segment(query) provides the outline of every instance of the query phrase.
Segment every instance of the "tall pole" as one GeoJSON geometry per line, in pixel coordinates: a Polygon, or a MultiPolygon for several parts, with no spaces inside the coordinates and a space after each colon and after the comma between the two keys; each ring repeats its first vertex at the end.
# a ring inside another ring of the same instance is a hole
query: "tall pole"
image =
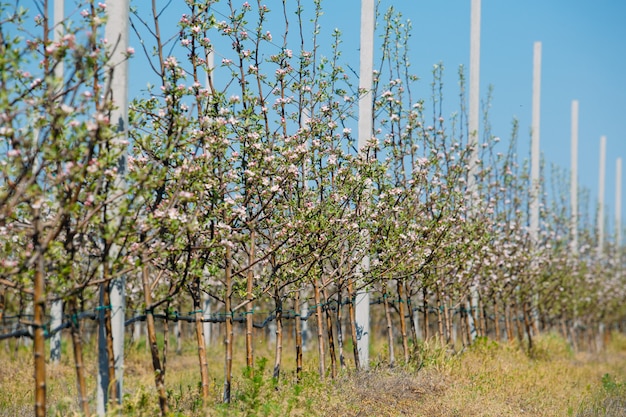
{"type": "Polygon", "coordinates": [[[597,252],[598,250],[598,256],[602,256],[604,241],[604,216],[605,186],[606,164],[606,136],[601,136],[600,141],[600,151],[599,174],[599,182],[598,187],[599,191],[598,198],[598,215],[597,219],[598,241],[597,252]]]}
{"type": "MultiPolygon", "coordinates": [[[[121,143],[125,143],[128,135],[128,65],[127,56],[129,44],[129,0],[108,0],[107,5],[107,12],[108,18],[105,30],[105,36],[113,47],[109,63],[112,68],[111,90],[113,105],[110,115],[111,124],[114,128],[121,143]]],[[[117,399],[120,403],[123,396],[124,337],[125,305],[125,277],[116,277],[111,281],[110,288],[111,327],[113,342],[113,350],[117,399]]],[[[120,157],[116,182],[116,188],[125,188],[126,160],[125,145],[120,145],[123,149],[120,157]]],[[[119,224],[121,220],[118,206],[113,206],[112,211],[113,221],[119,224]]],[[[106,406],[99,403],[107,396],[98,396],[98,414],[103,416],[106,406]]],[[[117,256],[119,249],[116,244],[112,246],[110,257],[113,261],[117,256]]],[[[101,390],[105,388],[100,383],[98,389],[101,390]]],[[[101,359],[98,364],[105,364],[101,359]]],[[[110,268],[105,263],[104,268],[110,268]]],[[[106,372],[102,370],[99,374],[106,372]]]]}
{"type": "MultiPolygon", "coordinates": [[[[597,254],[599,260],[603,259],[604,243],[604,226],[605,190],[606,160],[606,137],[601,135],[600,142],[599,180],[598,189],[599,189],[598,200],[597,227],[598,231],[597,254]]],[[[604,322],[602,320],[598,325],[598,331],[596,341],[596,347],[597,351],[601,351],[604,347],[603,339],[602,335],[604,334],[605,326],[604,322]]]]}
{"type": "MultiPolygon", "coordinates": [[[[531,179],[530,212],[530,232],[532,244],[536,246],[538,242],[539,224],[539,208],[541,184],[540,177],[540,109],[541,87],[541,62],[542,46],[541,42],[534,42],[533,65],[532,112],[531,145],[531,179]]],[[[538,323],[539,319],[538,312],[538,292],[533,295],[533,312],[534,322],[533,327],[535,330],[539,328],[538,323]]]]}
{"type": "Polygon", "coordinates": [[[622,242],[621,235],[621,207],[622,175],[622,159],[617,157],[616,164],[616,175],[615,204],[615,226],[616,246],[619,251],[622,242]]]}
{"type": "Polygon", "coordinates": [[[540,101],[541,79],[541,52],[542,46],[541,42],[534,42],[533,67],[532,116],[531,145],[531,191],[530,214],[530,233],[533,242],[537,242],[539,226],[540,175],[540,101]]]}
{"type": "Polygon", "coordinates": [[[475,181],[476,169],[477,169],[476,162],[478,158],[478,132],[479,134],[480,94],[479,90],[480,82],[480,43],[481,21],[481,0],[472,0],[471,5],[470,46],[470,62],[469,77],[470,81],[469,90],[469,114],[468,118],[469,128],[469,144],[474,146],[470,168],[473,169],[468,180],[472,185],[475,181]]]}
{"type": "Polygon", "coordinates": [[[575,255],[578,253],[578,130],[579,108],[579,104],[577,100],[573,100],[571,106],[571,160],[570,164],[571,168],[570,191],[571,215],[571,224],[570,228],[571,238],[571,253],[575,255]]]}
{"type": "MultiPolygon", "coordinates": [[[[469,143],[471,148],[471,152],[467,184],[470,195],[470,205],[474,204],[474,199],[479,197],[475,196],[476,188],[476,176],[478,172],[478,141],[479,131],[480,93],[479,89],[480,83],[480,43],[481,21],[481,0],[472,0],[471,4],[470,27],[470,60],[469,77],[470,81],[469,92],[469,113],[468,117],[469,143]]],[[[471,312],[478,306],[478,294],[475,284],[470,287],[470,301],[467,307],[471,312]]],[[[468,318],[471,337],[473,341],[477,336],[477,330],[473,320],[474,315],[469,313],[468,318]]]]}
{"type": "MultiPolygon", "coordinates": [[[[359,101],[358,144],[359,152],[364,149],[372,137],[373,123],[372,97],[373,69],[374,21],[374,0],[361,0],[360,57],[359,91],[361,95],[359,101]]],[[[369,364],[369,340],[370,320],[369,293],[364,288],[357,292],[355,301],[356,305],[355,316],[357,331],[357,346],[359,354],[359,361],[362,369],[367,369],[369,364]]],[[[370,267],[369,253],[363,257],[361,266],[362,272],[368,271],[370,267]]]]}
{"type": "MultiPolygon", "coordinates": [[[[62,25],[64,18],[64,0],[55,0],[54,3],[53,31],[54,33],[53,37],[55,44],[61,41],[63,31],[62,29],[62,25]]],[[[50,360],[52,364],[58,364],[61,358],[61,332],[59,331],[52,334],[50,342],[50,360]]],[[[63,308],[63,300],[58,300],[53,302],[50,310],[51,320],[51,330],[55,330],[62,324],[63,308]]],[[[55,67],[55,78],[62,80],[64,76],[63,65],[63,61],[59,61],[55,67]]]]}

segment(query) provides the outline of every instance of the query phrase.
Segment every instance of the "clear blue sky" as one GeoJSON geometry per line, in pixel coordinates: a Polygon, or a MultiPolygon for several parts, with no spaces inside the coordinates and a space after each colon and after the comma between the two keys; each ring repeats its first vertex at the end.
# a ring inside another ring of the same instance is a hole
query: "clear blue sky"
{"type": "MultiPolygon", "coordinates": [[[[519,154],[526,157],[530,140],[533,43],[541,40],[543,48],[541,115],[541,149],[548,164],[554,163],[569,171],[570,161],[570,115],[571,101],[576,98],[580,103],[579,136],[579,186],[589,188],[594,204],[597,198],[600,135],[607,135],[606,212],[613,224],[614,213],[615,161],[617,157],[626,158],[626,37],[626,1],[616,0],[482,0],[481,58],[481,96],[491,84],[494,88],[491,116],[493,133],[504,140],[509,137],[512,119],[516,117],[520,123],[519,154]]],[[[462,64],[468,67],[469,61],[470,0],[381,0],[382,12],[392,5],[413,23],[413,33],[410,44],[412,69],[421,79],[415,91],[417,96],[429,100],[432,65],[441,62],[447,67],[445,98],[451,112],[457,109],[458,86],[457,67],[462,64]]],[[[360,0],[323,0],[324,15],[320,21],[322,33],[328,35],[336,27],[343,32],[343,58],[358,70],[360,0]]],[[[281,1],[265,0],[272,11],[270,18],[278,22],[276,27],[267,26],[277,34],[282,30],[281,1]]],[[[135,89],[145,82],[145,71],[136,71],[141,61],[137,40],[130,40],[138,53],[131,66],[136,82],[135,89]]],[[[183,10],[172,4],[166,14],[173,26],[183,10]]],[[[306,15],[312,15],[312,1],[302,0],[306,15]]],[[[226,13],[225,1],[213,7],[226,13]]],[[[287,0],[288,7],[295,8],[295,1],[287,0]]],[[[233,0],[237,7],[244,1],[233,0]]],[[[288,15],[296,19],[291,11],[288,15]]]]}

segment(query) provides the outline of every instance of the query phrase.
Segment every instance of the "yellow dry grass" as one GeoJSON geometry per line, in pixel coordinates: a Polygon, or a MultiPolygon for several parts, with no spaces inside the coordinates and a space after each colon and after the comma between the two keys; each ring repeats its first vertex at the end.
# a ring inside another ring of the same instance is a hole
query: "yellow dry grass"
{"type": "MultiPolygon", "coordinates": [[[[271,380],[271,360],[263,369],[257,368],[256,378],[245,377],[241,357],[234,367],[234,402],[228,406],[221,405],[223,357],[219,346],[212,348],[209,355],[211,397],[205,405],[199,400],[197,361],[192,343],[186,345],[182,355],[168,354],[166,381],[173,416],[229,416],[233,415],[310,416],[559,416],[626,415],[626,337],[617,335],[605,352],[598,354],[572,353],[565,342],[557,336],[547,335],[537,340],[537,347],[532,357],[517,346],[483,341],[459,354],[450,354],[435,343],[424,344],[420,350],[422,367],[412,363],[390,369],[385,365],[383,353],[370,371],[359,373],[345,371],[334,380],[320,381],[316,374],[316,351],[306,353],[306,369],[301,384],[296,383],[290,346],[286,346],[284,363],[287,368],[280,381],[271,380]]],[[[17,351],[4,349],[0,357],[0,417],[32,415],[33,370],[31,357],[27,347],[17,351]]],[[[158,413],[150,358],[144,347],[128,346],[125,367],[125,400],[121,410],[123,415],[150,416],[158,413]]],[[[48,415],[77,415],[76,392],[72,359],[70,350],[63,355],[62,364],[48,367],[48,415]]],[[[95,353],[91,347],[87,351],[86,361],[91,407],[95,411],[95,353]]],[[[258,344],[257,357],[272,357],[271,345],[258,344]]]]}

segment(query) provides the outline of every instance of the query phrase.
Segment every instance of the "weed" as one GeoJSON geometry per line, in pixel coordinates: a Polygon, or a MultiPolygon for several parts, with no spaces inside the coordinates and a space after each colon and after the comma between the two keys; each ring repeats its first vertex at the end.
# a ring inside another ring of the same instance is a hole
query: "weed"
{"type": "Polygon", "coordinates": [[[585,401],[581,404],[577,417],[597,416],[616,417],[626,416],[626,382],[616,382],[615,378],[607,372],[601,377],[601,389],[592,396],[592,398],[585,401]]]}

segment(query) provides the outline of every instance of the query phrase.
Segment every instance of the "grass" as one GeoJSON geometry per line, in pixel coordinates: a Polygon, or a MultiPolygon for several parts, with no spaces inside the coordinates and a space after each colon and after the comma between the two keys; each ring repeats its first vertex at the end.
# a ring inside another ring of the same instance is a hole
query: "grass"
{"type": "MultiPolygon", "coordinates": [[[[195,351],[191,342],[185,345],[182,355],[168,354],[166,384],[172,416],[322,416],[326,415],[369,416],[626,416],[626,336],[615,335],[608,349],[600,354],[574,353],[560,337],[546,334],[538,339],[531,356],[517,346],[480,340],[461,354],[453,354],[435,342],[422,343],[418,346],[420,361],[389,369],[380,353],[386,351],[383,345],[371,356],[378,358],[367,372],[344,371],[334,380],[317,378],[316,351],[306,352],[305,361],[307,365],[299,384],[296,380],[290,346],[286,346],[284,364],[286,370],[278,381],[271,377],[272,362],[262,358],[272,357],[271,347],[261,342],[256,347],[257,359],[254,373],[244,367],[243,350],[239,345],[233,376],[233,402],[228,405],[221,404],[223,356],[219,345],[212,348],[208,354],[211,382],[211,395],[206,405],[200,401],[195,351]]],[[[21,347],[17,351],[10,349],[0,354],[0,417],[32,415],[32,360],[29,348],[21,347]]],[[[126,350],[124,402],[120,407],[121,415],[140,416],[159,415],[149,356],[143,345],[129,345],[126,350]]],[[[70,349],[65,349],[61,364],[48,367],[48,413],[54,416],[77,415],[75,379],[70,349]]],[[[94,348],[89,347],[86,360],[91,409],[95,411],[95,385],[96,365],[94,348]]]]}

